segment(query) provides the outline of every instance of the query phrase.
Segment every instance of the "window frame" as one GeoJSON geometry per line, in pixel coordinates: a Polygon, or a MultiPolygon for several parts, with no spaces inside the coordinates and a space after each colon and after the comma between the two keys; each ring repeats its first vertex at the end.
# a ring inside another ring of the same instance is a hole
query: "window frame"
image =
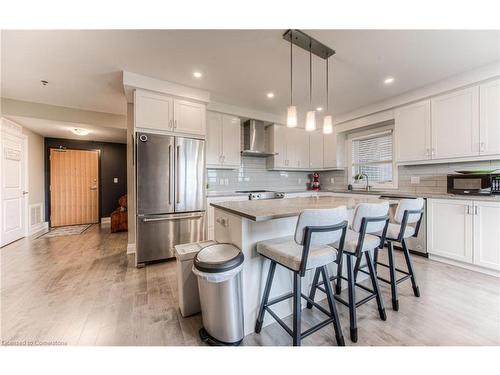
{"type": "Polygon", "coordinates": [[[365,130],[351,132],[347,135],[346,140],[347,146],[346,144],[348,179],[348,184],[352,184],[354,189],[366,189],[366,184],[364,181],[360,183],[354,181],[353,176],[353,169],[354,165],[352,155],[352,141],[372,138],[388,134],[391,134],[392,140],[392,160],[387,162],[387,163],[391,162],[392,166],[392,181],[384,183],[377,183],[369,182],[372,189],[398,189],[398,170],[395,158],[395,142],[394,125],[387,125],[365,130]]]}

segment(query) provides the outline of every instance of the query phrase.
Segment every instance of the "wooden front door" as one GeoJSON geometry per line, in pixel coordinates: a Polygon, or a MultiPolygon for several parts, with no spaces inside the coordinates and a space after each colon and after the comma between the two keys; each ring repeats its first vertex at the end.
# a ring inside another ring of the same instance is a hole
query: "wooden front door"
{"type": "Polygon", "coordinates": [[[50,149],[50,222],[52,227],[81,224],[98,223],[99,219],[99,181],[98,170],[99,152],[95,151],[60,149],[50,149]]]}

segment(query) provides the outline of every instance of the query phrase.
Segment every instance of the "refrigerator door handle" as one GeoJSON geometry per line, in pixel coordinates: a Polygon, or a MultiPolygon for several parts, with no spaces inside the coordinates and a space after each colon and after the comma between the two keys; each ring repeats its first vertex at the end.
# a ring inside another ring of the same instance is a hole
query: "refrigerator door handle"
{"type": "Polygon", "coordinates": [[[204,212],[200,214],[196,215],[179,215],[166,217],[154,218],[150,218],[144,217],[140,219],[144,222],[150,222],[167,221],[185,219],[195,219],[200,218],[204,216],[204,212]]]}
{"type": "Polygon", "coordinates": [[[180,165],[179,167],[180,157],[180,145],[176,145],[176,153],[175,172],[175,176],[176,190],[175,188],[176,203],[180,204],[180,178],[179,173],[180,165]]]}

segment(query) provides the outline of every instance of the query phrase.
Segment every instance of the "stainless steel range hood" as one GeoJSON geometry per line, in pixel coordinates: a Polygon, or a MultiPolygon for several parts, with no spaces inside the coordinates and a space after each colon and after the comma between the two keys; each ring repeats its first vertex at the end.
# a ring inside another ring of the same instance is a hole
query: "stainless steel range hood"
{"type": "Polygon", "coordinates": [[[244,148],[242,152],[241,151],[242,156],[263,157],[273,156],[276,154],[268,153],[266,146],[266,141],[265,126],[263,121],[255,120],[246,120],[243,125],[244,143],[244,148]]]}

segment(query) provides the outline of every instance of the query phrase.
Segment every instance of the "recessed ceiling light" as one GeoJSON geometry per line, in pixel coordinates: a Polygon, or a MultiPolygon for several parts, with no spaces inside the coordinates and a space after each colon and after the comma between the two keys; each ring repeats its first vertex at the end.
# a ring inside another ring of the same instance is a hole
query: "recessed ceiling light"
{"type": "Polygon", "coordinates": [[[200,78],[202,77],[202,73],[197,71],[195,71],[194,73],[193,71],[193,76],[196,78],[200,78]]]}
{"type": "Polygon", "coordinates": [[[316,109],[317,111],[321,111],[324,109],[321,107],[317,107],[316,109]]]}
{"type": "Polygon", "coordinates": [[[81,128],[74,128],[70,130],[76,135],[83,136],[87,135],[91,132],[89,130],[81,128]]]}
{"type": "Polygon", "coordinates": [[[270,98],[274,98],[274,96],[275,96],[273,92],[269,92],[268,94],[267,92],[267,97],[270,98]]]}
{"type": "Polygon", "coordinates": [[[393,83],[394,82],[394,78],[392,77],[388,77],[384,79],[384,83],[385,85],[389,85],[393,83]]]}

